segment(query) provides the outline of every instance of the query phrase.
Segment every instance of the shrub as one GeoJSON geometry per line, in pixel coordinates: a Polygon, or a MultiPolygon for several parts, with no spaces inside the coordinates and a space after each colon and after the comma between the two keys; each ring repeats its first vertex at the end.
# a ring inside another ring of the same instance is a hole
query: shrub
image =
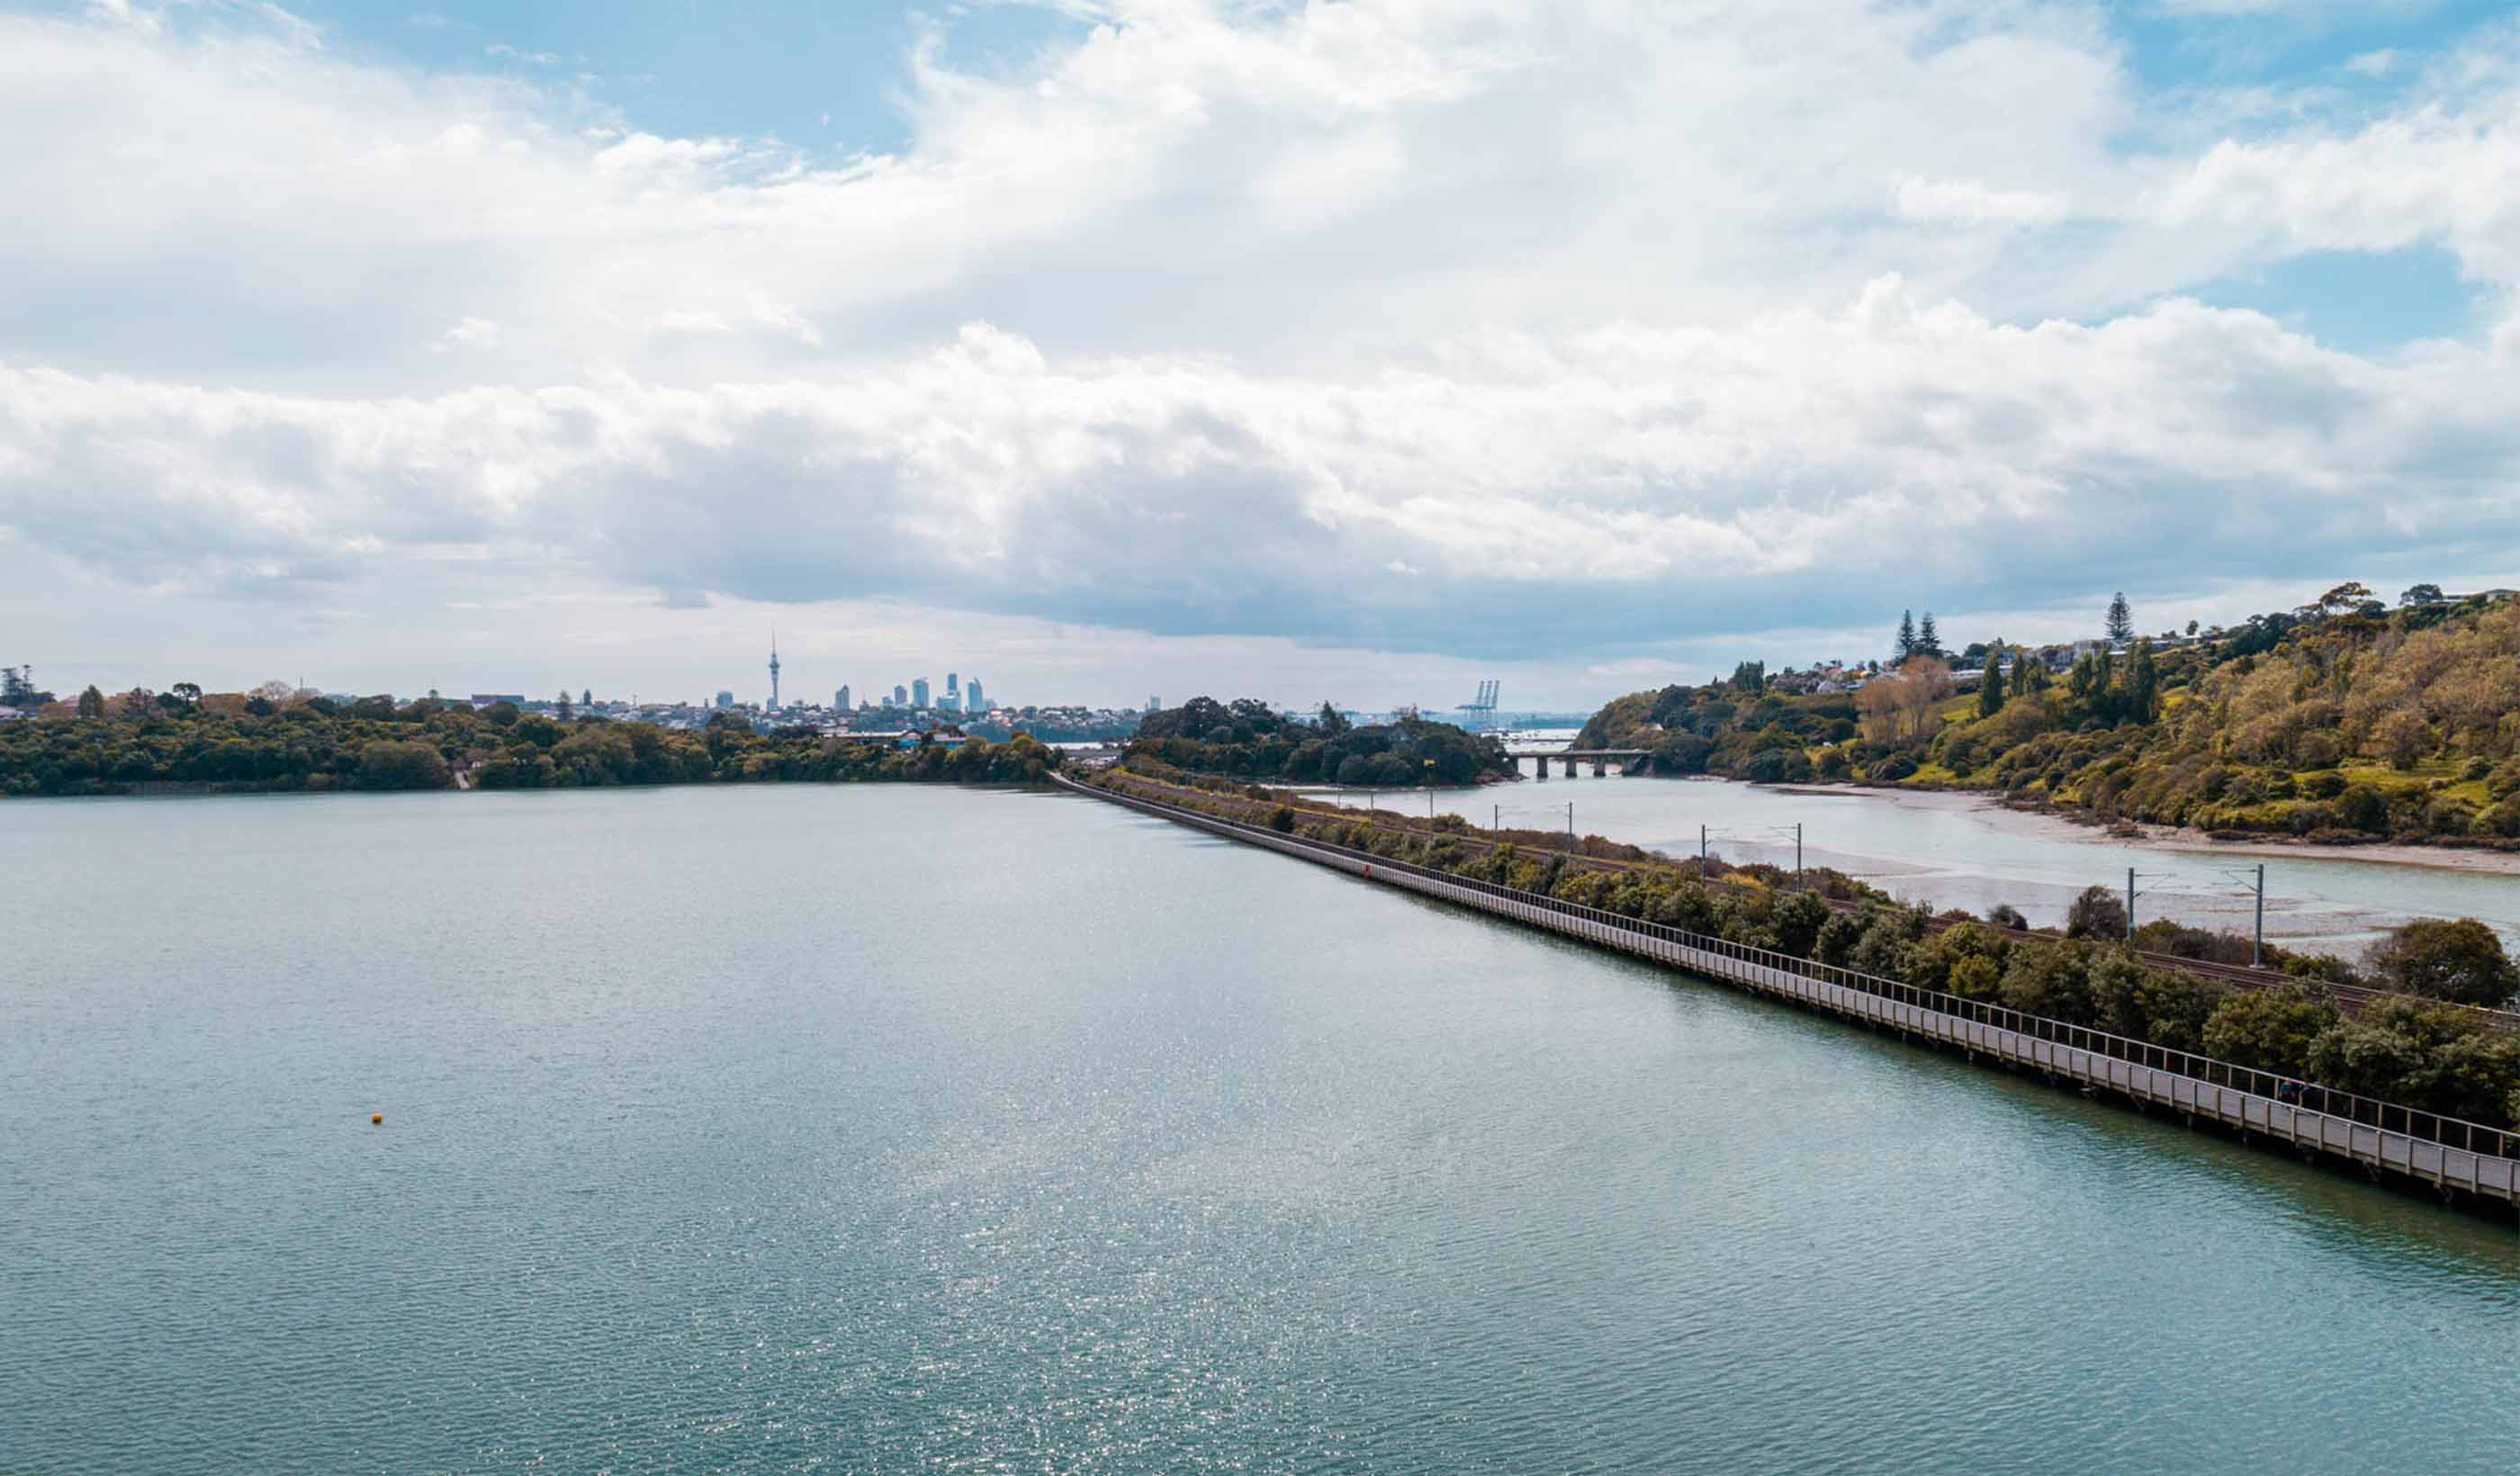
{"type": "Polygon", "coordinates": [[[2085,889],[2068,908],[2066,936],[2077,938],[2095,938],[2113,941],[2122,939],[2127,931],[2128,917],[2123,901],[2110,889],[2095,885],[2085,889]]]}
{"type": "Polygon", "coordinates": [[[2333,813],[2343,827],[2367,832],[2379,832],[2386,828],[2388,821],[2388,801],[2378,788],[2366,783],[2348,784],[2337,796],[2333,813]]]}
{"type": "Polygon", "coordinates": [[[2313,1043],[2342,1019],[2337,1007],[2322,994],[2303,985],[2282,988],[2235,991],[2207,1017],[2202,1034],[2204,1053],[2240,1065],[2295,1077],[2307,1075],[2313,1043]]]}
{"type": "Polygon", "coordinates": [[[2425,998],[2488,1006],[2501,1006],[2520,990],[2520,975],[2493,930],[2476,918],[2436,919],[2418,919],[2395,929],[2371,947],[2366,959],[2371,971],[2396,990],[2425,998]]]}

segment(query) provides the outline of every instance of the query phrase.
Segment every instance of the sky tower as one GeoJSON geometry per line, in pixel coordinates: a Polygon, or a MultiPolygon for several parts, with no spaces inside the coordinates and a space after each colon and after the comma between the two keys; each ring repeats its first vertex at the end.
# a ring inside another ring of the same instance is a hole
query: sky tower
{"type": "Polygon", "coordinates": [[[779,709],[779,684],[780,662],[776,648],[775,625],[774,623],[768,666],[770,681],[770,694],[769,709],[775,711],[779,709]]]}

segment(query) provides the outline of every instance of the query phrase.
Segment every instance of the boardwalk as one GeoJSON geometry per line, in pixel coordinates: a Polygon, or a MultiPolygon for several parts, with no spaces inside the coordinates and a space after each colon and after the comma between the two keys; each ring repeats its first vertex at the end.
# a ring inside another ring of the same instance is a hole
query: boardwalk
{"type": "Polygon", "coordinates": [[[2273,1077],[2263,1072],[1860,973],[1217,818],[1178,806],[1059,780],[1070,790],[1353,874],[1653,960],[1680,968],[2048,1077],[2146,1108],[2156,1107],[2228,1128],[2247,1141],[2433,1188],[2453,1199],[2507,1215],[2520,1203],[2520,1145],[2509,1133],[2273,1077]]]}

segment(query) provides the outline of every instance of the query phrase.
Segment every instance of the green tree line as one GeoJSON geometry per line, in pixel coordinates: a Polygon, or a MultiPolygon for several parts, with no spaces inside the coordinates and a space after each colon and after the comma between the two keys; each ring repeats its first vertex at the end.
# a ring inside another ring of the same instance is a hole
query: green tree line
{"type": "Polygon", "coordinates": [[[1465,784],[1511,774],[1511,762],[1499,740],[1440,722],[1411,716],[1389,724],[1353,726],[1328,703],[1308,719],[1288,718],[1255,698],[1222,702],[1199,696],[1180,706],[1147,714],[1124,754],[1154,759],[1184,771],[1292,783],[1402,787],[1431,783],[1465,784]]]}
{"type": "Polygon", "coordinates": [[[743,719],[724,713],[699,732],[586,717],[566,723],[501,703],[476,711],[467,704],[367,698],[348,704],[195,697],[106,704],[95,714],[0,723],[0,795],[79,795],[179,788],[243,791],[362,789],[517,788],[718,783],[895,781],[990,783],[1039,781],[1059,765],[1059,753],[1021,734],[1005,742],[923,743],[908,748],[863,742],[796,727],[757,735],[743,719]]]}

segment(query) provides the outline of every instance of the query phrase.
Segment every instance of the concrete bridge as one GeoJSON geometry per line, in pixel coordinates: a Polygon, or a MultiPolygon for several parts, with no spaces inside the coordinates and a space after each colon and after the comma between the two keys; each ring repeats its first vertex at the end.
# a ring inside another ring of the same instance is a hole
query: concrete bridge
{"type": "Polygon", "coordinates": [[[1570,779],[1577,777],[1577,764],[1590,761],[1594,777],[1604,777],[1610,764],[1616,762],[1624,776],[1647,757],[1647,750],[1637,748],[1607,748],[1580,749],[1570,748],[1554,752],[1515,754],[1510,756],[1518,776],[1522,761],[1529,759],[1535,763],[1537,778],[1545,781],[1550,777],[1549,766],[1553,761],[1562,761],[1565,767],[1565,776],[1570,779]]]}

